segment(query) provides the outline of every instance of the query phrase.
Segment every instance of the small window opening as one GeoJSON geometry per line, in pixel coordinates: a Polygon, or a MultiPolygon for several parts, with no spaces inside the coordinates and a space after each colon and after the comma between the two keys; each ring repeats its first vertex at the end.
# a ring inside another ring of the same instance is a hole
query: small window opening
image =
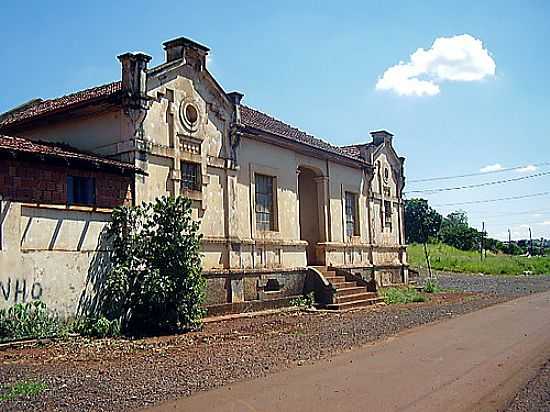
{"type": "Polygon", "coordinates": [[[198,117],[199,117],[197,109],[192,105],[188,104],[185,109],[185,116],[188,122],[193,125],[194,124],[198,121],[198,117]]]}
{"type": "Polygon", "coordinates": [[[73,176],[67,176],[67,203],[70,205],[74,204],[77,205],[95,205],[96,201],[96,191],[95,178],[91,177],[73,176]]]}
{"type": "Polygon", "coordinates": [[[264,291],[267,292],[275,292],[280,291],[281,287],[280,284],[277,279],[268,279],[268,280],[264,288],[264,291]]]}

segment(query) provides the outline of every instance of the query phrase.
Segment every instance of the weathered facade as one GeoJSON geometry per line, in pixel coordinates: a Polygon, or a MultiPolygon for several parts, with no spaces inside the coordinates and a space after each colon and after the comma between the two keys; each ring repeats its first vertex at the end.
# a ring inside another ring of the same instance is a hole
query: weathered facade
{"type": "Polygon", "coordinates": [[[72,314],[92,303],[95,288],[107,268],[108,254],[104,233],[113,207],[131,203],[136,169],[132,165],[114,160],[105,159],[57,146],[34,143],[26,139],[0,135],[0,308],[40,298],[64,316],[72,314]]]}
{"type": "Polygon", "coordinates": [[[192,199],[195,217],[200,220],[203,236],[204,272],[208,280],[207,304],[246,310],[248,302],[269,301],[274,305],[283,304],[291,296],[301,294],[309,266],[324,266],[344,269],[383,284],[407,282],[407,266],[403,218],[404,159],[394,152],[391,134],[385,131],[372,132],[372,142],[354,146],[336,147],[243,104],[243,94],[224,91],[206,68],[208,48],[187,39],[180,38],[164,43],[166,62],[148,69],[150,57],[142,53],[121,55],[122,80],[57,99],[32,101],[0,117],[0,132],[38,140],[65,144],[107,158],[130,163],[145,173],[135,175],[133,201],[150,201],[161,194],[184,195],[192,199]]]}

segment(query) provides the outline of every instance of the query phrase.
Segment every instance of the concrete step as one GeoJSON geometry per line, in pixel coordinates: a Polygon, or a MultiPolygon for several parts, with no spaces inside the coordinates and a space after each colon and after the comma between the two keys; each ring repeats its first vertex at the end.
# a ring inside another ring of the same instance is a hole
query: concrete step
{"type": "Polygon", "coordinates": [[[337,290],[351,287],[355,287],[357,286],[356,282],[348,282],[344,280],[345,281],[340,281],[332,283],[331,281],[331,283],[333,287],[337,290]]]}
{"type": "Polygon", "coordinates": [[[325,308],[331,310],[345,310],[362,307],[372,305],[383,301],[383,298],[379,297],[364,299],[341,303],[335,303],[326,305],[325,308]]]}
{"type": "Polygon", "coordinates": [[[339,282],[346,281],[346,280],[344,276],[325,276],[325,279],[330,282],[339,282]]]}
{"type": "Polygon", "coordinates": [[[368,288],[361,286],[352,286],[354,287],[342,288],[338,289],[335,294],[335,297],[340,297],[362,293],[368,292],[368,288]]]}
{"type": "Polygon", "coordinates": [[[356,301],[366,300],[375,298],[379,297],[373,292],[359,292],[361,293],[350,294],[342,296],[336,296],[336,303],[341,304],[339,303],[344,303],[356,301]]]}

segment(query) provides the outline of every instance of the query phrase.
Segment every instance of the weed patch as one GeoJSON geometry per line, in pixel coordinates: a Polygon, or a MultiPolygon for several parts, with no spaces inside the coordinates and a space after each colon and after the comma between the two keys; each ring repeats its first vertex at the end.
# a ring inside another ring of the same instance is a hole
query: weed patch
{"type": "Polygon", "coordinates": [[[423,289],[425,293],[440,293],[442,290],[438,283],[434,280],[432,279],[428,279],[423,289]]]}
{"type": "Polygon", "coordinates": [[[381,294],[384,298],[385,304],[404,304],[416,302],[422,302],[426,301],[426,297],[418,292],[412,288],[388,288],[381,290],[381,294]]]}
{"type": "Polygon", "coordinates": [[[296,298],[291,300],[289,302],[291,306],[310,308],[314,307],[315,301],[314,294],[315,293],[311,292],[309,294],[302,296],[296,298]]]}
{"type": "Polygon", "coordinates": [[[41,393],[47,389],[47,385],[45,383],[33,381],[21,381],[5,387],[0,394],[0,401],[6,401],[15,399],[20,397],[27,396],[33,396],[37,395],[41,393]]]}

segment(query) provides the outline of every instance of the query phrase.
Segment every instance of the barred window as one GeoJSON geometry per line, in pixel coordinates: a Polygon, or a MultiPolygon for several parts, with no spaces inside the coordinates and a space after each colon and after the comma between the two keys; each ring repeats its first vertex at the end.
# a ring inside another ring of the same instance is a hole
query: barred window
{"type": "Polygon", "coordinates": [[[356,194],[349,192],[345,192],[345,204],[346,226],[346,236],[350,237],[359,235],[359,231],[357,211],[357,198],[356,194]]]}
{"type": "Polygon", "coordinates": [[[390,232],[392,229],[392,206],[390,201],[384,201],[384,219],[385,227],[389,228],[390,232]]]}
{"type": "Polygon", "coordinates": [[[196,163],[181,162],[181,184],[182,190],[201,191],[201,180],[200,165],[196,163]]]}
{"type": "Polygon", "coordinates": [[[67,202],[70,206],[71,204],[84,205],[95,205],[96,201],[96,191],[95,178],[91,177],[73,176],[67,176],[67,202]]]}
{"type": "Polygon", "coordinates": [[[255,202],[256,224],[257,231],[270,231],[275,230],[274,207],[274,177],[262,175],[257,173],[255,176],[255,202]]]}

